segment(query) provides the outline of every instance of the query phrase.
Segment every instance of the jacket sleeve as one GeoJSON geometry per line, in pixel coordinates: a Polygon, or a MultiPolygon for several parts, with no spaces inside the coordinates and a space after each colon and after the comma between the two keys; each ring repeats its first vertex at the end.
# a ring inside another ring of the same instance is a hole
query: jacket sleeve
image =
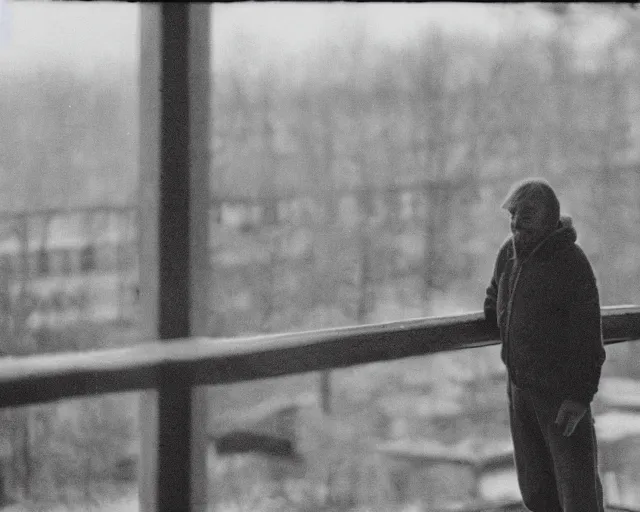
{"type": "Polygon", "coordinates": [[[569,323],[568,328],[571,377],[571,385],[568,398],[582,403],[588,406],[591,402],[598,389],[602,366],[606,358],[606,353],[603,342],[599,294],[594,274],[586,255],[579,249],[574,271],[572,299],[569,304],[569,323]]]}
{"type": "Polygon", "coordinates": [[[495,262],[494,269],[489,286],[487,288],[484,303],[484,313],[486,321],[497,328],[497,299],[499,282],[508,254],[509,245],[512,243],[510,238],[504,242],[499,252],[495,262]]]}

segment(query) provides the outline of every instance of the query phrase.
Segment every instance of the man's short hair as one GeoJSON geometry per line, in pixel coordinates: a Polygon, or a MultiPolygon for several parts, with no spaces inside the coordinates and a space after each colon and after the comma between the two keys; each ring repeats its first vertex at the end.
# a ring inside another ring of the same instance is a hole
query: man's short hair
{"type": "Polygon", "coordinates": [[[544,205],[549,217],[550,224],[556,224],[560,219],[560,205],[556,193],[548,182],[541,178],[530,178],[516,183],[512,187],[501,207],[509,211],[513,211],[517,205],[525,201],[529,201],[544,205]]]}

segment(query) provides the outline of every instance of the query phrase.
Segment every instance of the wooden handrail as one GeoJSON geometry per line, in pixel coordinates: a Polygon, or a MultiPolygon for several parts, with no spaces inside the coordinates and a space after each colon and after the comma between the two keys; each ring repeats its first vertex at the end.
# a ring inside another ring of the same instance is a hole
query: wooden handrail
{"type": "MultiPolygon", "coordinates": [[[[87,395],[158,388],[162,378],[190,386],[222,384],[345,367],[446,351],[473,348],[498,344],[498,334],[487,325],[481,312],[457,316],[425,318],[387,323],[243,338],[208,338],[200,337],[170,342],[149,342],[126,348],[22,357],[7,357],[0,361],[0,407],[19,406],[87,395]]],[[[640,339],[640,307],[635,306],[603,307],[603,331],[606,344],[640,339]]]]}

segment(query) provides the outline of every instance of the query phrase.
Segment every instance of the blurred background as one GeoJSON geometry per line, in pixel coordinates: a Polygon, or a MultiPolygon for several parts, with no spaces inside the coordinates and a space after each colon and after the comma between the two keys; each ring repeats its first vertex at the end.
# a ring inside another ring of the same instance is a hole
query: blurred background
{"type": "MultiPolygon", "coordinates": [[[[514,180],[535,176],[547,178],[559,194],[564,214],[572,215],[579,242],[594,265],[603,305],[639,304],[640,186],[640,12],[625,4],[497,4],[265,3],[212,4],[212,113],[210,337],[223,337],[305,330],[480,311],[499,246],[508,235],[508,216],[498,207],[514,180]]],[[[140,342],[137,288],[139,255],[137,244],[139,6],[133,5],[18,1],[1,4],[0,26],[0,350],[5,356],[123,346],[140,342]]],[[[210,388],[210,460],[211,511],[336,511],[439,510],[458,504],[519,499],[511,459],[504,372],[497,346],[329,372],[210,388]],[[240,429],[260,436],[249,442],[233,437],[240,429]]],[[[9,510],[137,510],[136,471],[139,454],[138,393],[3,410],[0,419],[0,502],[9,510]]],[[[608,347],[601,390],[593,406],[601,442],[601,462],[608,502],[640,506],[640,345],[628,343],[608,347]]]]}

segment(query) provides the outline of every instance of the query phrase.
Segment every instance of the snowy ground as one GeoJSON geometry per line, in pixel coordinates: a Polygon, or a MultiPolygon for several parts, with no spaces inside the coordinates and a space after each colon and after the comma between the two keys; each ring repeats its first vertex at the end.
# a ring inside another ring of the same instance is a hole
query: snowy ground
{"type": "Polygon", "coordinates": [[[139,512],[139,502],[137,490],[132,490],[129,494],[121,498],[112,500],[105,500],[100,503],[83,503],[75,505],[71,504],[49,505],[36,505],[22,504],[12,505],[2,509],[2,512],[139,512]]]}

